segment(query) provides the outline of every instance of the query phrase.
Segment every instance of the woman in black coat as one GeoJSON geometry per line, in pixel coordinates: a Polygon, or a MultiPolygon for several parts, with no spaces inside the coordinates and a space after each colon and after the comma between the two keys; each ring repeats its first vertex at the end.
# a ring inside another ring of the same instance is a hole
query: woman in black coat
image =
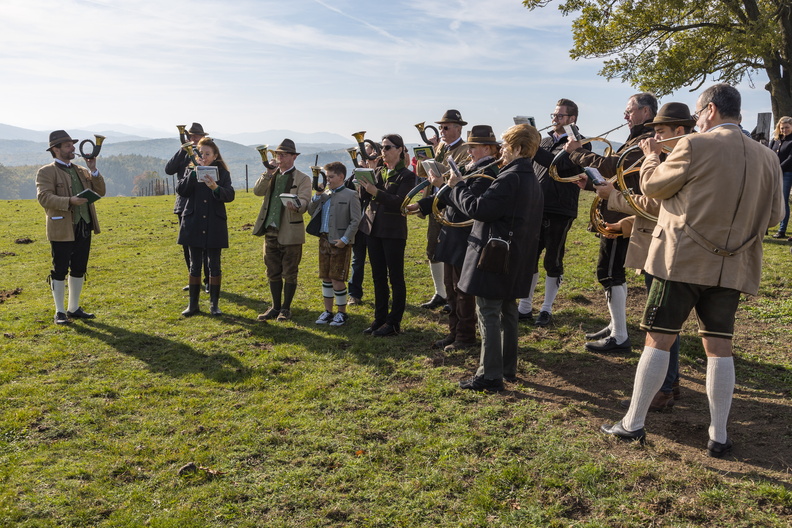
{"type": "Polygon", "coordinates": [[[221,281],[221,248],[228,248],[228,233],[225,203],[233,201],[235,196],[228,168],[222,158],[216,144],[209,138],[203,138],[198,142],[199,160],[202,166],[217,167],[217,181],[208,176],[198,181],[195,168],[188,168],[189,174],[178,182],[176,188],[177,193],[186,199],[179,236],[178,243],[188,247],[190,258],[189,287],[189,305],[181,314],[187,317],[199,312],[198,304],[201,286],[201,270],[205,254],[208,262],[209,273],[210,315],[221,315],[218,305],[221,281]]]}
{"type": "Polygon", "coordinates": [[[382,155],[385,166],[375,173],[376,184],[360,182],[362,198],[371,197],[359,229],[366,234],[375,298],[375,308],[374,321],[363,333],[379,337],[397,335],[400,330],[400,325],[406,306],[406,285],[404,275],[404,258],[407,236],[407,218],[401,214],[401,205],[409,192],[417,184],[417,177],[407,166],[409,155],[402,138],[396,134],[389,134],[382,137],[382,155]],[[393,299],[389,312],[391,290],[393,299]]]}
{"type": "Polygon", "coordinates": [[[774,131],[773,138],[769,146],[778,155],[783,174],[783,182],[782,189],[786,211],[784,217],[779,225],[779,229],[773,236],[773,238],[782,238],[786,236],[786,231],[790,214],[789,202],[790,192],[792,188],[792,117],[785,116],[780,118],[774,131]]]}
{"type": "Polygon", "coordinates": [[[448,180],[452,188],[449,198],[455,208],[475,220],[470,237],[458,287],[465,293],[476,296],[477,313],[482,334],[480,365],[476,376],[459,384],[463,389],[496,391],[503,390],[503,379],[511,380],[516,379],[518,339],[518,315],[516,299],[527,296],[531,287],[532,276],[536,271],[536,255],[543,209],[543,193],[533,170],[532,157],[538,148],[540,136],[534,127],[527,125],[515,125],[501,135],[504,142],[501,149],[502,167],[498,176],[484,194],[476,196],[454,176],[448,180]],[[508,269],[504,274],[479,268],[482,251],[490,238],[499,238],[509,242],[508,269]]]}

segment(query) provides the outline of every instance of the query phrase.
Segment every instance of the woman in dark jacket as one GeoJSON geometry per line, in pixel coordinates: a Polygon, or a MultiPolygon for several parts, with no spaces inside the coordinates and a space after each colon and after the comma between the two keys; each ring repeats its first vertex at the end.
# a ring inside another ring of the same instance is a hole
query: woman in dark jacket
{"type": "Polygon", "coordinates": [[[773,238],[782,238],[786,236],[786,230],[790,214],[789,199],[792,188],[792,117],[784,116],[779,119],[773,135],[773,139],[769,147],[778,154],[783,174],[783,183],[782,187],[786,212],[784,217],[779,225],[777,233],[773,235],[773,238]]]}
{"type": "Polygon", "coordinates": [[[201,286],[201,270],[205,254],[208,260],[209,276],[210,310],[211,315],[219,315],[223,313],[218,308],[221,280],[221,248],[228,248],[227,217],[225,203],[233,201],[235,196],[228,168],[222,158],[216,144],[209,138],[203,138],[198,142],[199,160],[202,166],[217,167],[217,181],[208,176],[199,181],[194,168],[188,168],[189,174],[178,182],[176,188],[177,193],[186,199],[179,236],[178,243],[188,247],[190,258],[189,287],[189,305],[181,314],[186,317],[191,316],[199,311],[198,304],[201,286]]]}
{"type": "Polygon", "coordinates": [[[402,138],[396,134],[389,134],[382,137],[382,155],[385,166],[375,173],[375,184],[360,182],[362,198],[371,197],[359,229],[367,235],[367,246],[374,287],[375,301],[374,321],[363,333],[379,337],[397,335],[400,330],[400,325],[406,306],[406,287],[404,275],[404,258],[407,236],[407,218],[400,213],[401,205],[409,192],[417,183],[417,175],[408,169],[409,155],[402,138]],[[389,312],[391,290],[393,299],[389,312]]]}
{"type": "Polygon", "coordinates": [[[538,148],[540,136],[534,127],[527,125],[515,125],[501,135],[504,142],[501,149],[502,165],[501,172],[484,194],[476,196],[454,176],[448,180],[452,188],[449,198],[455,208],[475,220],[471,233],[458,287],[465,293],[476,296],[477,313],[482,334],[482,342],[479,369],[474,377],[459,384],[462,389],[497,391],[503,390],[503,379],[514,380],[517,372],[518,318],[516,299],[529,294],[533,274],[537,271],[536,256],[543,209],[543,194],[533,170],[532,157],[538,148]],[[482,251],[491,237],[509,241],[508,269],[504,274],[479,268],[482,251]]]}

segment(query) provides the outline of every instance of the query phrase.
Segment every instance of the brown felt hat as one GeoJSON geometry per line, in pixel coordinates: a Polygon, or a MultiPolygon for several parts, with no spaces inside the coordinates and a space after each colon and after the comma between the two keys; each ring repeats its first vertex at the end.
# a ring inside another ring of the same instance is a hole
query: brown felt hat
{"type": "Polygon", "coordinates": [[[458,124],[462,126],[467,125],[466,121],[462,120],[461,114],[458,110],[452,109],[448,109],[439,120],[434,123],[440,124],[451,123],[458,124]]]}
{"type": "Polygon", "coordinates": [[[491,126],[487,125],[475,125],[468,133],[466,143],[469,145],[492,145],[499,146],[500,144],[495,135],[491,126]]]}
{"type": "Polygon", "coordinates": [[[273,152],[282,152],[297,155],[301,154],[296,151],[296,147],[294,141],[290,139],[286,138],[278,146],[273,152]]]}
{"type": "Polygon", "coordinates": [[[188,130],[189,135],[196,135],[205,136],[207,135],[204,130],[201,124],[199,123],[192,123],[192,124],[188,130]]]}
{"type": "Polygon", "coordinates": [[[67,142],[71,142],[75,143],[79,140],[71,138],[67,132],[63,130],[57,130],[50,133],[49,140],[49,148],[45,150],[49,151],[55,146],[62,143],[67,142]]]}
{"type": "Polygon", "coordinates": [[[646,126],[652,127],[658,125],[670,125],[690,127],[694,127],[697,123],[692,117],[690,113],[689,108],[686,104],[677,102],[671,102],[663,105],[658,112],[653,121],[646,123],[646,126]]]}

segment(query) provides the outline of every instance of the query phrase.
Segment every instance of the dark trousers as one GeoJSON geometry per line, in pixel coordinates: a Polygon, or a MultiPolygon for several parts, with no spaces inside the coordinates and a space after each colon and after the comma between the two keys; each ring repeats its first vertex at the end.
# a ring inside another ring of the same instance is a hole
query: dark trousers
{"type": "Polygon", "coordinates": [[[352,252],[351,273],[348,285],[348,292],[349,296],[363,299],[363,291],[362,287],[364,278],[367,249],[367,240],[368,236],[360,231],[355,234],[355,241],[352,248],[352,252]]]}
{"type": "Polygon", "coordinates": [[[598,280],[603,287],[608,290],[613,286],[625,284],[626,280],[624,264],[629,243],[629,238],[620,237],[611,239],[605,237],[601,237],[599,254],[597,266],[597,276],[598,280]]]}
{"type": "Polygon", "coordinates": [[[374,288],[375,302],[374,322],[380,325],[386,323],[399,327],[406,307],[406,287],[404,275],[404,259],[406,240],[402,239],[394,239],[369,236],[367,246],[374,288]],[[391,292],[393,297],[390,312],[388,311],[391,292]],[[390,281],[390,290],[387,286],[390,281]]]}
{"type": "Polygon", "coordinates": [[[190,264],[190,275],[194,277],[200,277],[204,262],[208,263],[208,276],[217,277],[221,275],[221,248],[202,248],[189,246],[190,264]]]}
{"type": "Polygon", "coordinates": [[[51,279],[61,281],[65,280],[67,274],[77,278],[85,276],[90,252],[91,242],[91,225],[81,221],[74,226],[75,240],[63,242],[53,241],[51,243],[52,266],[51,275],[51,279]]]}
{"type": "MultiPolygon", "coordinates": [[[[679,363],[680,341],[680,337],[677,333],[676,339],[671,347],[668,370],[662,386],[660,390],[665,393],[669,393],[673,392],[673,386],[679,379],[679,363]]],[[[651,291],[651,285],[655,277],[643,271],[647,292],[651,291]]]]}
{"type": "MultiPolygon", "coordinates": [[[[191,268],[191,262],[190,255],[189,246],[183,245],[183,252],[185,261],[188,271],[192,275],[191,268]]],[[[205,279],[204,283],[208,283],[209,271],[208,262],[206,258],[204,258],[203,267],[203,271],[205,279]]],[[[179,214],[180,222],[184,220],[179,214]]],[[[198,274],[193,276],[200,276],[200,272],[198,274]]]]}
{"type": "Polygon", "coordinates": [[[475,296],[469,295],[459,290],[458,282],[463,268],[444,263],[444,279],[447,295],[447,301],[451,310],[449,316],[449,332],[458,342],[467,343],[475,342],[476,336],[476,303],[475,296]]]}
{"type": "Polygon", "coordinates": [[[537,268],[542,251],[545,251],[543,265],[548,277],[560,277],[564,273],[563,262],[567,234],[571,227],[574,218],[567,216],[555,214],[545,213],[543,217],[540,232],[539,244],[537,252],[537,268]]]}

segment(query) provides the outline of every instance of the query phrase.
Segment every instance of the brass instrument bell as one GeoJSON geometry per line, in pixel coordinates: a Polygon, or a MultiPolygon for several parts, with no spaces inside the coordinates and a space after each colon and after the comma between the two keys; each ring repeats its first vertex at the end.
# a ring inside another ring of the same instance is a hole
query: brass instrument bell
{"type": "Polygon", "coordinates": [[[106,137],[102,135],[94,134],[95,142],[88,139],[82,141],[79,145],[79,149],[81,156],[85,159],[92,159],[97,157],[100,153],[102,144],[106,137]],[[83,148],[86,143],[88,143],[92,146],[91,153],[85,153],[83,148]]]}

